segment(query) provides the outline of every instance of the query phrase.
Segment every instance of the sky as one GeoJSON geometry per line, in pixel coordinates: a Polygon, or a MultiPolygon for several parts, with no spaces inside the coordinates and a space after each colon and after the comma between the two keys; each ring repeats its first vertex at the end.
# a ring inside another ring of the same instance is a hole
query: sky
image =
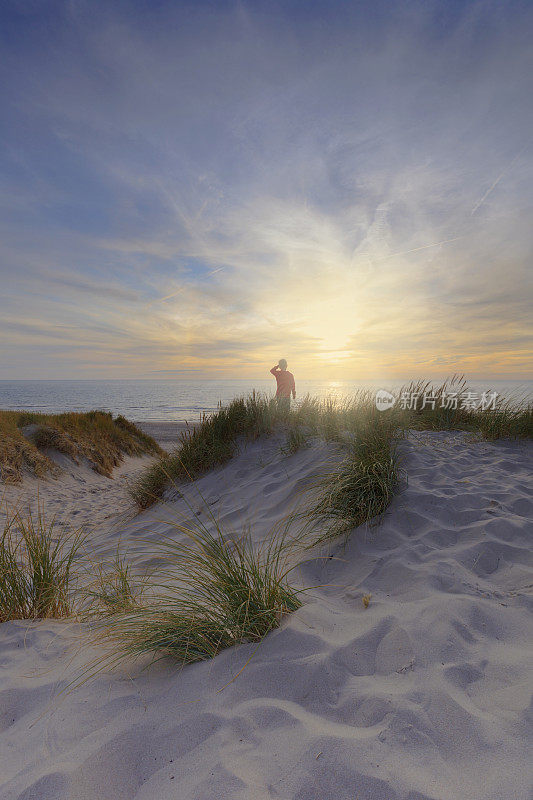
{"type": "Polygon", "coordinates": [[[51,378],[261,378],[283,356],[298,377],[336,379],[439,377],[461,372],[472,378],[532,378],[531,339],[533,213],[533,3],[508,0],[372,1],[164,2],[157,0],[3,0],[0,10],[1,127],[0,140],[0,379],[51,378]]]}

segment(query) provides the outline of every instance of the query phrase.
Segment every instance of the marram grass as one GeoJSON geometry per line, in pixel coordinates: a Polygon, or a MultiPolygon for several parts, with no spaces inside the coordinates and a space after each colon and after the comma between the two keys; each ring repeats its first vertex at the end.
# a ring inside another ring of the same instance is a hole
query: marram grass
{"type": "Polygon", "coordinates": [[[276,403],[272,400],[253,393],[249,397],[236,399],[210,416],[205,416],[199,425],[181,435],[178,448],[169,455],[161,458],[145,470],[131,488],[131,496],[139,508],[147,508],[162,497],[166,488],[174,482],[195,479],[207,471],[228,461],[234,455],[239,437],[257,438],[262,435],[269,435],[280,418],[276,403]]]}
{"type": "Polygon", "coordinates": [[[475,433],[488,440],[504,439],[533,438],[533,405],[527,397],[513,399],[497,396],[493,407],[489,402],[485,408],[479,402],[475,408],[465,406],[464,401],[470,391],[465,376],[455,375],[438,386],[427,381],[417,381],[403,387],[400,393],[408,397],[417,396],[420,400],[415,408],[395,408],[390,410],[404,429],[429,430],[459,430],[475,433]],[[434,399],[434,403],[422,407],[424,394],[434,399]],[[451,404],[446,402],[446,395],[457,394],[457,401],[451,404]]]}
{"type": "Polygon", "coordinates": [[[132,573],[132,567],[120,553],[120,549],[118,547],[116,555],[111,563],[99,561],[93,561],[91,565],[94,576],[93,580],[80,591],[84,599],[85,615],[90,616],[104,615],[111,613],[127,612],[137,607],[141,600],[144,589],[144,581],[136,580],[132,573]]]}
{"type": "MultiPolygon", "coordinates": [[[[284,429],[287,452],[295,452],[313,436],[332,442],[343,456],[316,485],[314,497],[305,510],[306,532],[290,542],[287,535],[272,535],[261,545],[254,544],[248,531],[237,537],[226,534],[212,516],[209,523],[174,524],[169,536],[150,552],[164,563],[155,574],[136,580],[128,563],[118,555],[111,567],[97,566],[95,581],[85,593],[85,612],[97,641],[107,641],[113,661],[148,654],[154,659],[169,656],[184,664],[210,658],[225,648],[243,642],[257,642],[280,623],[282,616],[300,607],[300,593],[287,581],[295,547],[320,543],[382,517],[397,490],[399,475],[397,443],[407,430],[464,430],[489,438],[532,437],[532,407],[500,400],[494,409],[446,408],[438,401],[451,386],[466,391],[466,385],[456,379],[435,389],[426,383],[412,384],[406,391],[430,391],[438,398],[434,408],[406,409],[396,406],[382,413],[376,409],[372,392],[361,392],[343,403],[306,398],[287,415],[279,416],[275,402],[256,395],[235,400],[182,437],[179,449],[153,463],[132,490],[139,507],[145,507],[160,498],[170,482],[193,479],[232,457],[241,437],[256,437],[284,429]]],[[[0,620],[17,618],[62,617],[73,613],[74,564],[82,541],[79,532],[60,536],[40,513],[36,518],[13,516],[6,525],[0,546],[0,620]]],[[[106,431],[120,452],[154,451],[150,440],[144,440],[129,422],[96,413],[84,421],[66,414],[51,433],[42,423],[36,438],[40,446],[62,443],[65,449],[84,438],[74,432],[89,424],[88,447],[95,430],[106,431]]],[[[36,424],[33,415],[20,415],[15,425],[36,424]]],[[[0,424],[7,424],[4,411],[0,424]]]]}
{"type": "Polygon", "coordinates": [[[308,445],[308,437],[302,429],[301,426],[292,424],[288,430],[285,446],[282,448],[282,452],[287,455],[292,455],[308,445]]]}
{"type": "Polygon", "coordinates": [[[225,536],[219,525],[213,519],[211,528],[200,523],[191,525],[172,524],[173,532],[183,538],[180,542],[168,537],[156,547],[156,553],[165,562],[144,586],[146,590],[142,598],[123,610],[106,604],[92,613],[98,640],[104,638],[110,648],[112,663],[125,658],[151,654],[153,658],[170,657],[183,664],[211,658],[223,649],[244,642],[257,642],[278,625],[283,615],[299,608],[301,604],[297,591],[290,586],[287,579],[287,557],[289,549],[284,536],[272,535],[264,545],[254,545],[248,531],[237,538],[225,536]]]}
{"type": "MultiPolygon", "coordinates": [[[[157,460],[143,472],[131,488],[131,495],[139,508],[144,509],[161,499],[167,487],[179,482],[193,480],[209,470],[224,463],[234,455],[239,439],[267,435],[283,426],[288,431],[284,452],[294,453],[312,436],[336,443],[346,443],[358,438],[367,452],[357,451],[360,499],[352,518],[361,520],[365,503],[369,503],[369,515],[375,508],[384,509],[390,500],[396,480],[396,470],[394,456],[383,457],[383,446],[392,448],[395,440],[407,430],[461,430],[473,432],[487,439],[533,437],[533,409],[531,405],[499,399],[495,408],[476,409],[464,408],[460,402],[453,408],[446,407],[441,400],[451,390],[462,396],[468,389],[465,379],[455,375],[439,387],[423,380],[403,387],[402,393],[422,395],[426,392],[434,398],[434,404],[421,408],[402,408],[399,404],[385,411],[376,410],[374,392],[361,390],[343,401],[305,397],[292,407],[289,415],[280,415],[273,400],[254,393],[246,398],[238,398],[201,421],[195,428],[182,436],[179,445],[174,452],[157,460]]],[[[346,470],[344,476],[347,482],[354,481],[353,448],[348,447],[346,470]]]]}
{"type": "Polygon", "coordinates": [[[125,455],[137,456],[148,454],[161,456],[163,452],[154,440],[122,416],[114,418],[110,413],[99,411],[80,413],[44,414],[29,412],[0,410],[0,479],[5,483],[15,483],[20,481],[25,473],[40,477],[60,471],[46,455],[47,448],[55,449],[67,455],[75,461],[86,459],[95,471],[109,477],[114,467],[120,463],[125,455]]]}
{"type": "Polygon", "coordinates": [[[322,543],[343,534],[347,535],[352,529],[380,518],[386,510],[393,498],[399,482],[397,443],[402,433],[393,417],[384,415],[370,404],[366,403],[358,409],[358,413],[345,416],[344,459],[320,478],[313,491],[314,499],[307,507],[304,516],[307,520],[307,527],[317,531],[310,541],[310,546],[322,543]]]}
{"type": "Polygon", "coordinates": [[[72,614],[73,597],[73,585],[76,579],[75,560],[83,544],[84,538],[80,530],[65,532],[57,528],[54,520],[46,521],[42,505],[38,504],[38,511],[23,514],[18,510],[12,511],[8,509],[3,531],[0,537],[0,622],[15,619],[62,618],[72,614]]]}
{"type": "Polygon", "coordinates": [[[193,480],[209,470],[226,462],[235,454],[239,439],[267,436],[282,427],[287,429],[287,450],[293,453],[307,442],[308,437],[314,435],[329,441],[343,441],[345,431],[351,420],[359,415],[362,409],[373,405],[370,393],[361,392],[351,400],[339,403],[329,400],[321,400],[307,396],[288,415],[280,413],[274,400],[254,392],[250,396],[236,399],[210,416],[206,416],[195,428],[181,436],[180,443],[174,452],[147,467],[130,489],[132,498],[140,509],[145,509],[162,498],[166,488],[177,482],[193,480]]]}

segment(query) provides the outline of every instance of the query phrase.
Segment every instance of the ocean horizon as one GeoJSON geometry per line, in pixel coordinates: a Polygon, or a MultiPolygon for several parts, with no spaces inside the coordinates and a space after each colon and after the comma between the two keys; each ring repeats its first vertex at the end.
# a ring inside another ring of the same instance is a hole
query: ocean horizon
{"type": "MultiPolygon", "coordinates": [[[[249,394],[253,391],[273,395],[276,383],[268,377],[264,379],[164,379],[160,380],[134,379],[18,380],[0,380],[0,409],[55,413],[74,411],[104,410],[116,415],[122,415],[134,422],[151,421],[180,421],[195,422],[204,414],[214,412],[220,403],[224,404],[236,397],[249,394]]],[[[395,393],[410,380],[366,380],[322,381],[304,379],[297,381],[297,401],[307,394],[324,398],[344,399],[364,387],[374,391],[385,389],[395,393]]],[[[480,395],[485,391],[495,391],[501,397],[523,401],[533,398],[533,380],[468,380],[469,389],[480,395]]],[[[435,379],[435,386],[443,382],[439,379],[435,379]]]]}

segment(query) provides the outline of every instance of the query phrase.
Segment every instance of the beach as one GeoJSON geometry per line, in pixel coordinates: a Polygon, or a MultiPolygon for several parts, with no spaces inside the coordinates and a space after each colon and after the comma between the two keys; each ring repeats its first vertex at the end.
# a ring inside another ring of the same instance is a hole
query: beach
{"type": "Polygon", "coordinates": [[[533,2],[482,0],[207,2],[127,0],[7,0],[1,4],[4,127],[0,152],[3,198],[0,310],[0,800],[533,800],[533,366],[531,342],[533,161],[531,103],[533,2]]]}
{"type": "MultiPolygon", "coordinates": [[[[222,652],[211,660],[181,667],[169,659],[123,663],[67,688],[91,658],[98,658],[98,645],[79,647],[84,625],[72,620],[13,621],[2,624],[0,797],[4,800],[171,800],[275,800],[460,800],[530,800],[533,783],[531,763],[532,616],[533,559],[531,555],[533,447],[530,441],[483,441],[459,431],[413,431],[401,443],[402,484],[380,523],[360,526],[346,539],[302,555],[291,582],[306,588],[301,608],[288,616],[259,643],[245,643],[222,652]]],[[[298,507],[323,465],[340,459],[336,444],[317,440],[288,456],[281,433],[241,444],[235,457],[192,483],[168,490],[164,501],[136,514],[126,488],[152,457],[126,458],[111,479],[63,461],[63,475],[39,481],[39,498],[66,520],[86,525],[99,552],[110,555],[120,542],[137,569],[147,568],[151,559],[149,543],[169,534],[168,520],[215,515],[225,530],[239,531],[248,526],[254,541],[261,542],[280,520],[298,507]]],[[[182,428],[147,422],[142,428],[168,449],[182,428]]],[[[8,501],[28,501],[35,496],[36,481],[27,478],[21,485],[3,487],[8,501]]]]}
{"type": "Polygon", "coordinates": [[[180,435],[192,429],[194,425],[183,422],[167,421],[143,421],[138,423],[138,427],[154,439],[165,451],[170,451],[176,447],[179,441],[180,435]]]}

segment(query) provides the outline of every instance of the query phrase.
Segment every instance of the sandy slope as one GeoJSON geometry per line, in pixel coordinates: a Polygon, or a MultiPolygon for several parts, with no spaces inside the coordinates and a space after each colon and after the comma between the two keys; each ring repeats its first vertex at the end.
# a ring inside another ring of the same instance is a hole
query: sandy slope
{"type": "MultiPolygon", "coordinates": [[[[95,472],[85,463],[76,464],[66,456],[53,450],[46,450],[46,454],[62,469],[57,479],[51,476],[40,480],[27,475],[22,483],[7,486],[0,483],[0,526],[5,518],[7,505],[12,509],[16,507],[24,511],[30,507],[35,511],[38,499],[45,506],[47,519],[55,518],[57,524],[68,528],[81,527],[89,533],[93,541],[102,539],[101,544],[104,550],[109,549],[108,545],[115,546],[126,521],[131,519],[135,512],[129,498],[127,489],[138,473],[153,460],[150,456],[138,458],[126,457],[121,465],[114,468],[112,480],[95,472]]],[[[138,425],[165,449],[172,450],[177,445],[179,434],[187,427],[181,422],[147,422],[138,425]]]]}
{"type": "MultiPolygon", "coordinates": [[[[258,646],[245,645],[181,670],[162,662],[147,671],[102,675],[56,702],[51,700],[73,669],[66,666],[77,628],[64,623],[9,623],[2,625],[0,651],[0,798],[34,800],[226,800],[275,800],[528,800],[531,796],[532,585],[532,444],[473,443],[460,434],[417,433],[403,445],[408,484],[394,502],[381,527],[353,532],[347,547],[336,546],[331,559],[317,558],[301,566],[301,581],[323,587],[310,592],[303,607],[258,646]],[[367,611],[360,599],[366,591],[373,595],[367,611]]],[[[207,502],[226,525],[237,529],[248,521],[259,538],[287,511],[330,451],[321,444],[287,458],[279,454],[279,441],[252,445],[229,464],[197,482],[207,502]]],[[[151,560],[141,541],[167,532],[162,518],[178,512],[184,502],[178,499],[109,529],[109,546],[121,535],[139,565],[151,560]]],[[[206,514],[192,490],[187,493],[195,511],[206,514]]]]}

